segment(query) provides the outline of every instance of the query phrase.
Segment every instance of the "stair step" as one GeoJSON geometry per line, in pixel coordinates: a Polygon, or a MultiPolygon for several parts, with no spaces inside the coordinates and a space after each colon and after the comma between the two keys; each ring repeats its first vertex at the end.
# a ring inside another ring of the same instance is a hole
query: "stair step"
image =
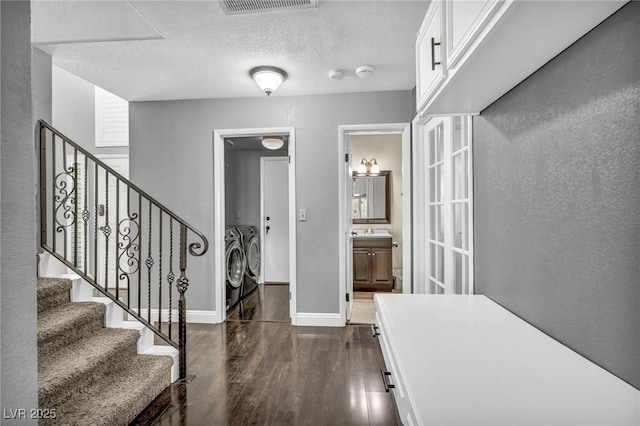
{"type": "Polygon", "coordinates": [[[123,322],[120,327],[121,328],[136,330],[140,333],[140,337],[137,344],[138,353],[143,353],[153,346],[154,342],[154,338],[155,334],[149,329],[137,320],[129,320],[123,322]]]}
{"type": "Polygon", "coordinates": [[[81,398],[70,400],[56,409],[56,419],[40,421],[43,425],[127,425],[170,384],[169,376],[172,362],[171,357],[136,355],[131,359],[126,368],[106,375],[99,381],[92,385],[81,398]]]}
{"type": "Polygon", "coordinates": [[[104,304],[95,302],[71,302],[39,313],[37,321],[38,329],[38,354],[39,358],[52,352],[60,348],[67,346],[80,339],[88,336],[99,329],[104,327],[104,317],[106,309],[104,304]]]}
{"type": "Polygon", "coordinates": [[[71,280],[62,278],[51,278],[41,277],[37,279],[37,312],[41,312],[55,307],[70,302],[70,292],[72,285],[71,280]]]}
{"type": "Polygon", "coordinates": [[[102,380],[102,375],[108,372],[123,370],[136,354],[136,347],[139,334],[136,330],[130,330],[107,328],[102,328],[89,337],[80,340],[53,353],[40,361],[39,370],[39,406],[44,407],[55,407],[65,400],[70,397],[75,398],[85,393],[87,388],[97,381],[102,380]]]}
{"type": "Polygon", "coordinates": [[[154,345],[149,348],[142,353],[149,355],[164,356],[168,356],[172,357],[173,361],[173,365],[171,371],[171,381],[172,383],[178,380],[179,376],[179,351],[172,346],[164,345],[154,345]]]}

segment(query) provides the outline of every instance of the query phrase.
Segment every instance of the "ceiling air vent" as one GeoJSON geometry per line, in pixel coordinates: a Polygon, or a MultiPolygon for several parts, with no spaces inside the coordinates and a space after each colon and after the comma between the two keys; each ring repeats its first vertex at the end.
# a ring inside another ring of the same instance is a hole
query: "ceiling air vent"
{"type": "Polygon", "coordinates": [[[232,15],[258,13],[275,11],[314,8],[318,8],[318,0],[221,0],[220,3],[221,7],[226,14],[232,15]]]}

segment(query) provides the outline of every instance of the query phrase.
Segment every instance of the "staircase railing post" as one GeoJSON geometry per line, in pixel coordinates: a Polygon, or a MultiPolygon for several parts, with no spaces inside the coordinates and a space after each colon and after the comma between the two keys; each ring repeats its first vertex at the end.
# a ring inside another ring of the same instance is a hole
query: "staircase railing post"
{"type": "Polygon", "coordinates": [[[47,194],[47,183],[46,179],[47,173],[46,160],[47,162],[46,139],[46,128],[40,124],[40,156],[39,158],[40,162],[39,167],[40,165],[40,244],[45,246],[48,245],[48,239],[46,222],[47,224],[47,202],[46,198],[47,194]]]}
{"type": "Polygon", "coordinates": [[[177,288],[179,292],[178,312],[179,320],[178,329],[179,327],[179,378],[182,382],[187,380],[186,367],[186,301],[185,293],[190,282],[186,276],[187,258],[187,229],[185,225],[181,224],[180,228],[179,257],[179,262],[180,276],[177,282],[177,288]]]}

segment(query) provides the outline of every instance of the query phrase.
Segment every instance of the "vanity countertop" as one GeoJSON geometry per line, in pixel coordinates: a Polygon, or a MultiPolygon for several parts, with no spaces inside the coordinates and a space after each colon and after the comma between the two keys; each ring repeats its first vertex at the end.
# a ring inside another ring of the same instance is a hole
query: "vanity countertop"
{"type": "Polygon", "coordinates": [[[362,229],[354,229],[351,231],[357,234],[352,234],[354,239],[367,238],[392,238],[392,234],[388,230],[384,229],[376,229],[372,230],[372,233],[367,233],[362,229]]]}

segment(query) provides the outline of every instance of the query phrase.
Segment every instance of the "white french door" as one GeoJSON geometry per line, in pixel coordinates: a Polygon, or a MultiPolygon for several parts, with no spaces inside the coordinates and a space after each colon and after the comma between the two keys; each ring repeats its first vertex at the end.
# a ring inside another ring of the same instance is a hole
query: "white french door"
{"type": "Polygon", "coordinates": [[[426,196],[421,200],[424,210],[424,219],[427,226],[423,228],[426,260],[425,276],[426,280],[420,291],[432,294],[473,294],[472,275],[472,241],[471,162],[471,118],[468,116],[434,117],[427,122],[421,132],[424,145],[423,155],[416,160],[423,163],[425,182],[422,186],[426,196]]]}

